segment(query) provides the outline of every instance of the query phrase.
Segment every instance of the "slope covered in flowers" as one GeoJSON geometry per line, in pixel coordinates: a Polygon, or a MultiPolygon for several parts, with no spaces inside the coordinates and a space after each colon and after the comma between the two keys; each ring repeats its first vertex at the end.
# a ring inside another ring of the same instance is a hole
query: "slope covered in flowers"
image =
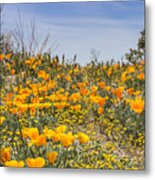
{"type": "Polygon", "coordinates": [[[75,168],[123,169],[144,169],[144,142],[145,138],[144,113],[144,81],[145,77],[144,72],[144,59],[134,64],[126,63],[127,64],[116,63],[101,63],[93,62],[87,65],[83,66],[73,63],[59,62],[58,58],[52,58],[47,54],[24,58],[19,54],[0,54],[1,78],[0,130],[1,136],[0,135],[1,148],[0,152],[1,156],[0,162],[3,166],[16,167],[42,167],[75,168]]]}

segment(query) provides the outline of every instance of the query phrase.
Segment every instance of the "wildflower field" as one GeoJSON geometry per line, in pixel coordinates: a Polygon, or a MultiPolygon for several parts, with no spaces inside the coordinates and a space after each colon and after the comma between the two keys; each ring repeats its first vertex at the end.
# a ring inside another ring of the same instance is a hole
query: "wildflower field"
{"type": "Polygon", "coordinates": [[[116,169],[135,170],[144,169],[145,118],[144,117],[144,100],[145,96],[144,89],[144,60],[140,60],[133,64],[129,63],[106,63],[93,61],[89,64],[84,66],[74,63],[68,63],[64,61],[60,61],[57,57],[52,57],[48,54],[38,54],[32,57],[28,56],[23,58],[20,53],[0,54],[1,81],[0,86],[1,90],[0,119],[0,141],[1,145],[0,154],[0,162],[2,166],[15,167],[32,167],[75,168],[112,169],[116,169]],[[9,59],[9,61],[4,60],[9,59]]]}

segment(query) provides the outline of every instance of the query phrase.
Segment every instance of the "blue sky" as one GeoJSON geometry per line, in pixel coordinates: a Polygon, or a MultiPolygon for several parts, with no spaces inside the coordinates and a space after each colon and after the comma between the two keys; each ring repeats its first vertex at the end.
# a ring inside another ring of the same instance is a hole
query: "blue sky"
{"type": "Polygon", "coordinates": [[[130,1],[96,2],[53,3],[46,3],[38,4],[40,3],[26,4],[9,4],[5,5],[4,12],[3,16],[5,21],[5,25],[4,27],[8,30],[13,30],[16,25],[16,21],[18,18],[18,8],[20,11],[21,15],[25,33],[29,31],[30,21],[31,19],[35,19],[37,25],[38,39],[44,36],[47,32],[51,32],[51,40],[48,45],[54,47],[53,51],[53,55],[57,54],[61,57],[63,53],[69,59],[73,57],[77,53],[77,61],[84,64],[90,61],[91,57],[91,50],[95,49],[98,55],[98,58],[105,61],[113,58],[117,60],[121,58],[128,50],[130,48],[135,48],[139,36],[139,32],[144,29],[144,1],[135,1],[130,1]]]}

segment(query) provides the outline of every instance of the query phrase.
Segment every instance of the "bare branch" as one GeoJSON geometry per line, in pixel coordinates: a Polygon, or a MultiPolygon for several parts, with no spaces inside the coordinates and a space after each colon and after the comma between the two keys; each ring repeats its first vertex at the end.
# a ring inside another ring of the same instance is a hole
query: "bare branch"
{"type": "Polygon", "coordinates": [[[39,51],[39,53],[42,53],[43,51],[46,47],[48,43],[50,37],[50,33],[48,33],[42,43],[41,47],[39,51]]]}

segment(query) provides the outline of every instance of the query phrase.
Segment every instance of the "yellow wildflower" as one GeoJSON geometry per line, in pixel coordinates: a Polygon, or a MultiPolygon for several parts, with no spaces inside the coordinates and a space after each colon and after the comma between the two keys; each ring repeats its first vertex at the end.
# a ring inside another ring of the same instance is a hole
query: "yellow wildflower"
{"type": "Polygon", "coordinates": [[[12,160],[11,161],[7,161],[5,164],[5,166],[10,167],[24,167],[24,161],[20,161],[12,160]]]}
{"type": "Polygon", "coordinates": [[[145,100],[141,99],[141,97],[137,97],[135,100],[131,100],[130,105],[132,110],[139,114],[143,112],[142,111],[144,110],[144,101],[145,100]]]}
{"type": "Polygon", "coordinates": [[[47,153],[47,157],[50,163],[53,164],[54,164],[55,160],[56,161],[58,154],[56,151],[51,152],[47,153]]]}
{"type": "Polygon", "coordinates": [[[5,120],[5,117],[4,116],[0,116],[0,127],[2,125],[5,120]]]}
{"type": "Polygon", "coordinates": [[[6,147],[8,148],[4,148],[0,149],[0,162],[5,163],[5,162],[10,160],[11,156],[11,151],[10,147],[6,147]]]}
{"type": "Polygon", "coordinates": [[[143,73],[140,74],[136,77],[140,80],[143,80],[145,78],[145,74],[143,73]]]}
{"type": "Polygon", "coordinates": [[[67,133],[69,134],[62,134],[60,139],[62,140],[60,140],[62,144],[66,147],[70,146],[74,141],[75,138],[74,137],[72,133],[72,132],[67,133]]]}
{"type": "Polygon", "coordinates": [[[64,133],[66,130],[66,126],[64,125],[62,125],[58,127],[57,126],[56,131],[58,133],[64,133]]]}
{"type": "Polygon", "coordinates": [[[78,138],[81,144],[82,143],[83,144],[88,142],[89,141],[89,137],[85,134],[80,132],[78,134],[78,138]]]}
{"type": "Polygon", "coordinates": [[[28,158],[27,157],[26,162],[28,166],[28,167],[35,168],[40,168],[44,166],[45,165],[45,161],[44,158],[38,157],[36,158],[28,158]]]}

